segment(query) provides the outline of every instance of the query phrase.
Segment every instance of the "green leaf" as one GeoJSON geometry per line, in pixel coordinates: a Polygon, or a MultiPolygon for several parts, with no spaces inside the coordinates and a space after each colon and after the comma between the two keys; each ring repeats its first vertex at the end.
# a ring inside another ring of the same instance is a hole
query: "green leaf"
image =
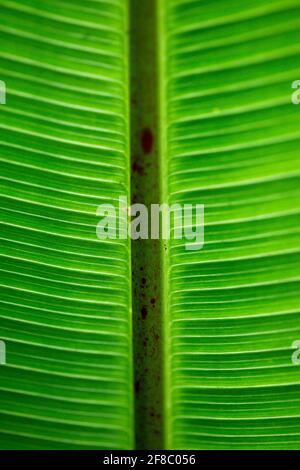
{"type": "Polygon", "coordinates": [[[242,2],[235,0],[201,2],[197,0],[165,0],[160,11],[161,108],[163,200],[171,204],[181,203],[205,204],[205,245],[201,251],[187,251],[182,242],[171,240],[163,257],[165,261],[165,308],[166,434],[167,448],[184,449],[300,449],[300,369],[292,363],[292,343],[300,338],[300,303],[299,292],[300,252],[300,181],[299,176],[300,108],[291,104],[292,82],[300,77],[300,1],[248,0],[242,2]]]}
{"type": "MultiPolygon", "coordinates": [[[[142,129],[155,121],[155,150],[144,159],[147,166],[156,165],[157,131],[160,135],[162,202],[205,204],[205,244],[202,250],[187,251],[184,241],[174,240],[161,244],[164,279],[161,290],[164,309],[165,417],[166,449],[300,449],[300,369],[292,362],[293,344],[300,340],[299,274],[300,270],[300,183],[299,179],[300,107],[291,104],[292,82],[300,78],[300,0],[209,0],[164,0],[156,2],[159,24],[157,46],[154,36],[153,16],[145,15],[146,27],[140,22],[134,33],[145,41],[132,48],[133,101],[139,109],[134,111],[132,136],[139,139],[142,129]],[[159,48],[160,127],[156,129],[156,76],[148,87],[147,78],[156,73],[154,47],[159,48]]],[[[7,84],[7,104],[0,105],[1,185],[1,263],[0,340],[6,343],[6,365],[0,364],[0,449],[129,449],[134,447],[131,285],[131,250],[129,240],[99,240],[96,235],[97,208],[101,203],[117,205],[119,196],[130,196],[129,153],[129,101],[128,0],[0,0],[0,80],[7,84]]],[[[150,442],[151,422],[160,423],[159,413],[150,406],[160,398],[153,395],[154,381],[138,403],[137,423],[146,424],[142,441],[150,442]]],[[[134,180],[147,202],[157,201],[156,167],[144,180],[134,180]]],[[[136,370],[141,371],[153,356],[144,384],[151,382],[151,372],[160,377],[160,355],[153,347],[152,356],[142,358],[136,370]]],[[[156,273],[157,249],[147,246],[147,273],[156,273]]],[[[148,329],[156,338],[154,315],[135,343],[145,345],[148,329]]],[[[142,248],[137,248],[134,262],[138,268],[144,254],[142,248]]],[[[139,140],[131,148],[141,150],[139,140]]],[[[136,304],[152,301],[136,298],[136,304]]]]}
{"type": "Polygon", "coordinates": [[[104,203],[117,204],[119,196],[129,196],[128,88],[127,3],[122,0],[55,0],[44,2],[37,0],[0,0],[1,13],[0,36],[0,76],[7,86],[7,104],[0,107],[1,179],[1,280],[2,284],[0,338],[6,342],[7,365],[0,368],[0,448],[5,449],[100,449],[133,448],[130,244],[128,240],[98,240],[95,228],[100,219],[96,215],[97,206],[104,203]]]}

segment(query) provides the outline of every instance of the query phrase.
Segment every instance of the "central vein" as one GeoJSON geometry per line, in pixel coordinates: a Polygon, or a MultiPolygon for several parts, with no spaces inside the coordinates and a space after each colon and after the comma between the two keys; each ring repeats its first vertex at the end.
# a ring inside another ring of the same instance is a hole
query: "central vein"
{"type": "MultiPolygon", "coordinates": [[[[141,449],[163,449],[162,401],[163,381],[162,374],[162,347],[161,334],[162,326],[161,303],[161,286],[160,241],[148,239],[132,241],[132,266],[134,343],[136,448],[141,449]]],[[[158,98],[158,80],[156,14],[156,0],[131,0],[130,26],[131,79],[131,204],[137,202],[148,206],[160,203],[159,173],[158,98]]]]}

